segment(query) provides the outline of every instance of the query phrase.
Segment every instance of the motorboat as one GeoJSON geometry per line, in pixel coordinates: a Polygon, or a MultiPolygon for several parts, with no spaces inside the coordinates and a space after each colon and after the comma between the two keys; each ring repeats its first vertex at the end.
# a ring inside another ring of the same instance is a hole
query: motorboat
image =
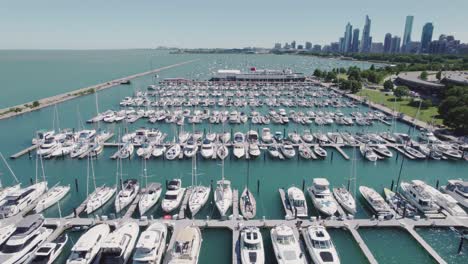
{"type": "Polygon", "coordinates": [[[436,143],[441,141],[435,136],[433,132],[428,131],[424,131],[420,133],[419,138],[420,138],[422,142],[431,143],[436,143]]]}
{"type": "Polygon", "coordinates": [[[301,230],[306,246],[310,256],[315,264],[339,264],[340,260],[336,249],[333,243],[329,234],[324,226],[316,224],[308,227],[301,230]]]}
{"type": "Polygon", "coordinates": [[[270,156],[270,157],[274,158],[278,158],[280,153],[279,154],[279,150],[276,144],[268,146],[268,152],[270,156]]]}
{"type": "Polygon", "coordinates": [[[334,215],[338,208],[338,206],[330,190],[329,185],[330,185],[327,179],[323,178],[314,178],[313,183],[311,187],[307,188],[309,194],[312,200],[314,205],[319,212],[328,216],[334,215]]]}
{"type": "Polygon", "coordinates": [[[228,150],[227,146],[223,145],[219,145],[217,150],[216,150],[218,158],[224,160],[229,154],[229,148],[228,150]]]}
{"type": "Polygon", "coordinates": [[[307,262],[305,255],[301,249],[299,237],[295,235],[295,234],[292,228],[284,224],[281,224],[271,229],[270,233],[272,244],[275,254],[276,259],[278,264],[306,264],[307,262]]]}
{"type": "Polygon", "coordinates": [[[244,143],[234,143],[233,154],[235,157],[239,159],[245,156],[245,152],[246,152],[245,148],[244,143]]]}
{"type": "Polygon", "coordinates": [[[66,185],[68,186],[56,186],[48,190],[46,194],[39,200],[34,210],[37,213],[39,213],[60,201],[62,199],[67,195],[70,190],[70,185],[66,185]]]}
{"type": "Polygon", "coordinates": [[[364,157],[368,160],[374,162],[379,158],[377,154],[376,154],[372,148],[367,145],[360,145],[360,148],[359,148],[362,155],[364,157]]]}
{"type": "Polygon", "coordinates": [[[162,157],[160,156],[164,155],[165,151],[166,151],[166,147],[164,145],[158,144],[159,145],[155,145],[152,152],[152,155],[157,158],[158,157],[162,157]]]}
{"type": "Polygon", "coordinates": [[[6,187],[2,187],[1,184],[1,180],[0,183],[0,206],[6,197],[12,193],[16,192],[20,190],[20,184],[17,184],[12,186],[6,187]]]}
{"type": "Polygon", "coordinates": [[[220,136],[218,137],[219,139],[222,143],[226,143],[229,142],[229,141],[231,137],[231,133],[229,132],[224,132],[218,135],[220,136]]]}
{"type": "Polygon", "coordinates": [[[264,250],[263,239],[259,228],[255,227],[246,227],[241,230],[240,235],[240,248],[241,262],[247,264],[261,264],[265,263],[265,255],[264,250]]]}
{"type": "Polygon", "coordinates": [[[138,193],[140,188],[139,187],[138,181],[135,179],[128,179],[123,182],[121,189],[118,193],[115,200],[115,208],[117,213],[118,213],[129,205],[131,204],[131,203],[136,197],[138,193]]]}
{"type": "Polygon", "coordinates": [[[447,185],[441,187],[441,190],[455,199],[458,203],[462,205],[463,207],[468,208],[468,182],[460,179],[458,180],[449,180],[447,184],[447,185]]]}
{"type": "Polygon", "coordinates": [[[221,216],[222,217],[226,216],[226,214],[229,209],[232,205],[233,201],[232,198],[232,194],[231,183],[229,180],[225,180],[223,176],[223,179],[217,182],[217,186],[215,191],[214,200],[217,208],[221,216]]]}
{"type": "Polygon", "coordinates": [[[256,200],[254,196],[249,190],[247,187],[245,187],[240,197],[239,203],[239,207],[242,214],[245,219],[252,219],[255,217],[256,213],[256,200]]]}
{"type": "Polygon", "coordinates": [[[286,142],[282,144],[280,148],[281,151],[284,156],[285,157],[289,159],[289,158],[293,158],[296,154],[295,150],[292,144],[286,142]]]}
{"type": "Polygon", "coordinates": [[[427,191],[432,197],[437,204],[443,209],[453,216],[466,218],[468,216],[466,212],[458,205],[456,200],[448,194],[442,193],[440,191],[429,185],[426,185],[426,189],[427,191]]]}
{"type": "Polygon", "coordinates": [[[66,141],[68,142],[65,142],[55,149],[50,155],[52,157],[60,157],[69,155],[78,145],[77,143],[70,141],[66,141]]]}
{"type": "Polygon", "coordinates": [[[411,217],[416,216],[417,212],[416,208],[409,203],[400,193],[396,193],[387,188],[384,188],[384,192],[386,201],[388,202],[390,206],[396,213],[402,217],[411,217]]]}
{"type": "Polygon", "coordinates": [[[33,264],[53,264],[57,258],[62,252],[64,248],[68,241],[68,235],[64,234],[63,234],[51,242],[45,243],[40,246],[33,254],[31,261],[28,263],[33,264]]]}
{"type": "Polygon", "coordinates": [[[339,188],[333,188],[332,191],[335,198],[338,203],[348,212],[352,214],[354,214],[357,212],[356,207],[356,203],[354,198],[352,194],[347,189],[342,187],[337,187],[339,188]]]}
{"type": "Polygon", "coordinates": [[[261,152],[258,144],[256,143],[250,143],[249,145],[249,149],[248,151],[250,156],[254,158],[255,158],[259,156],[260,156],[261,152]]]}
{"type": "Polygon", "coordinates": [[[167,236],[168,232],[166,224],[161,223],[153,223],[141,234],[139,239],[136,245],[135,252],[133,256],[133,264],[161,264],[163,254],[165,253],[167,236]]]}
{"type": "Polygon", "coordinates": [[[263,128],[262,131],[261,138],[264,143],[268,143],[267,144],[272,142],[273,141],[273,137],[269,127],[268,129],[267,127],[265,128],[263,128]]]}
{"type": "Polygon", "coordinates": [[[131,143],[128,142],[124,144],[117,153],[118,154],[114,157],[121,159],[126,159],[130,158],[133,155],[134,151],[134,145],[131,143]]]}
{"type": "Polygon", "coordinates": [[[179,134],[179,141],[180,143],[184,143],[188,141],[191,136],[191,133],[190,133],[186,131],[181,131],[179,134]]]}
{"type": "Polygon", "coordinates": [[[51,131],[40,130],[36,132],[36,137],[32,139],[32,144],[35,145],[41,144],[47,139],[54,136],[55,135],[55,131],[51,130],[51,131]]]}
{"type": "Polygon", "coordinates": [[[279,143],[283,141],[284,140],[283,133],[280,131],[276,131],[274,135],[274,138],[277,143],[279,143]]]}
{"type": "Polygon", "coordinates": [[[211,142],[214,142],[216,140],[217,134],[213,132],[209,132],[208,134],[207,132],[205,139],[211,142]]]}
{"type": "Polygon", "coordinates": [[[175,239],[174,246],[168,253],[169,255],[167,264],[197,264],[198,262],[199,255],[202,242],[202,237],[200,229],[196,226],[187,226],[178,232],[175,239]]]}
{"type": "Polygon", "coordinates": [[[208,159],[212,158],[214,153],[214,147],[212,141],[210,141],[207,139],[205,139],[202,144],[201,149],[201,154],[203,158],[208,159]]]}
{"type": "Polygon", "coordinates": [[[307,143],[312,143],[312,142],[314,138],[310,130],[306,129],[308,130],[304,130],[302,137],[303,141],[307,143]]]}
{"type": "Polygon", "coordinates": [[[116,192],[116,187],[111,187],[103,185],[103,186],[95,188],[94,192],[89,195],[88,198],[86,205],[86,212],[88,215],[93,213],[95,211],[100,208],[104,205],[113,197],[116,192]]]}
{"type": "Polygon", "coordinates": [[[290,139],[292,143],[297,144],[300,142],[301,138],[299,134],[295,131],[293,132],[292,132],[288,134],[288,138],[290,139]]]}
{"type": "MultiPolygon", "coordinates": [[[[180,144],[176,143],[174,143],[165,153],[165,158],[168,160],[173,160],[178,157],[179,157],[181,152],[181,148],[180,144]]],[[[154,156],[154,151],[153,154],[154,156]]]]}
{"type": "Polygon", "coordinates": [[[44,216],[37,214],[27,216],[18,222],[15,230],[2,246],[0,249],[0,262],[4,264],[10,264],[23,263],[31,257],[36,248],[42,244],[52,232],[54,230],[43,227],[44,221],[44,216]]]}
{"type": "Polygon", "coordinates": [[[72,158],[76,158],[81,156],[88,152],[89,148],[90,148],[90,144],[87,142],[80,142],[74,150],[70,153],[70,157],[72,158]]]}
{"type": "Polygon", "coordinates": [[[166,194],[165,195],[163,200],[161,206],[164,212],[168,213],[174,210],[179,207],[180,204],[185,193],[186,188],[183,188],[182,185],[181,179],[174,179],[168,182],[166,194]]]}
{"type": "Polygon", "coordinates": [[[21,212],[33,204],[46,192],[47,188],[47,182],[43,181],[30,186],[11,193],[6,197],[0,207],[0,215],[3,215],[5,218],[13,216],[21,212]]]}
{"type": "Polygon", "coordinates": [[[394,157],[393,156],[392,152],[386,146],[382,144],[378,144],[372,147],[375,153],[381,157],[390,158],[394,157]]]}
{"type": "Polygon", "coordinates": [[[151,183],[145,187],[142,191],[140,196],[140,200],[138,202],[138,208],[141,216],[142,215],[143,215],[158,202],[162,192],[162,188],[160,183],[151,183]]]}
{"type": "Polygon", "coordinates": [[[427,157],[419,151],[414,148],[409,146],[410,145],[405,145],[403,148],[405,152],[409,154],[409,155],[414,157],[415,158],[420,159],[424,159],[427,157]]]}
{"type": "Polygon", "coordinates": [[[374,213],[376,213],[378,217],[382,217],[387,220],[393,218],[393,215],[390,207],[385,201],[382,196],[373,189],[365,186],[361,186],[360,185],[359,190],[361,194],[368,204],[374,213]]]}
{"type": "Polygon", "coordinates": [[[414,206],[423,213],[428,214],[434,214],[438,213],[440,208],[434,200],[431,194],[427,192],[426,184],[419,180],[413,180],[410,182],[402,182],[400,185],[402,191],[402,195],[414,206]]]}
{"type": "Polygon", "coordinates": [[[16,229],[16,225],[14,224],[11,224],[7,225],[0,227],[0,248],[6,240],[14,233],[16,229]]]}
{"type": "Polygon", "coordinates": [[[315,144],[317,145],[314,145],[313,150],[316,155],[322,158],[326,158],[327,156],[327,151],[319,145],[315,144]]]}
{"type": "Polygon", "coordinates": [[[39,147],[37,150],[37,155],[42,156],[47,156],[51,154],[59,147],[59,144],[53,136],[52,136],[48,138],[44,140],[44,141],[39,147]]]}
{"type": "Polygon", "coordinates": [[[96,157],[102,153],[104,149],[104,145],[102,143],[96,142],[92,142],[94,143],[89,144],[89,147],[90,151],[88,152],[88,156],[91,157],[96,157]]]}
{"type": "Polygon", "coordinates": [[[287,193],[287,198],[290,206],[296,218],[297,217],[307,217],[308,215],[307,203],[305,197],[304,193],[298,188],[293,186],[293,187],[288,188],[287,193]]]}
{"type": "Polygon", "coordinates": [[[122,226],[119,226],[104,239],[101,244],[99,252],[94,263],[96,264],[100,263],[104,264],[108,263],[123,264],[127,263],[135,246],[139,233],[139,224],[133,221],[129,221],[122,224],[122,226]]]}
{"type": "Polygon", "coordinates": [[[144,143],[146,144],[142,144],[140,148],[138,148],[136,153],[138,157],[145,158],[147,158],[151,156],[153,151],[153,146],[152,144],[144,143]]]}
{"type": "Polygon", "coordinates": [[[185,157],[190,158],[197,154],[198,148],[198,144],[196,144],[191,138],[184,147],[183,150],[183,152],[185,157]]]}
{"type": "Polygon", "coordinates": [[[310,159],[314,157],[316,158],[309,146],[308,146],[305,144],[300,144],[298,148],[299,155],[303,158],[306,159],[310,159]]]}
{"type": "Polygon", "coordinates": [[[66,263],[69,264],[91,264],[95,259],[100,249],[101,245],[105,240],[110,233],[110,229],[109,225],[105,224],[99,224],[86,231],[78,240],[71,249],[71,253],[66,263]]]}

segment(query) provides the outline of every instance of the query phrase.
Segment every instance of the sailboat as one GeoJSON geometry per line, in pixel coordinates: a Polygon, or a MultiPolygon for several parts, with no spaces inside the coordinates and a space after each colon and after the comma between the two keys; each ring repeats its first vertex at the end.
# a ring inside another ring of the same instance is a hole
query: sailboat
{"type": "Polygon", "coordinates": [[[211,190],[210,188],[202,185],[198,185],[198,180],[196,155],[195,154],[192,158],[192,190],[188,202],[190,211],[193,217],[198,213],[201,208],[205,205],[209,198],[211,190]]]}
{"type": "Polygon", "coordinates": [[[354,189],[353,193],[355,193],[355,189],[356,185],[355,183],[356,177],[356,150],[357,149],[353,148],[353,158],[351,166],[351,175],[349,179],[348,180],[348,187],[346,188],[342,187],[334,188],[332,190],[334,196],[337,202],[348,212],[352,214],[354,214],[357,212],[356,207],[356,203],[354,198],[352,194],[349,189],[350,189],[350,185],[352,180],[354,180],[354,189]]]}
{"type": "Polygon", "coordinates": [[[240,210],[245,219],[251,219],[255,217],[256,213],[256,202],[255,198],[251,192],[249,191],[248,186],[250,173],[250,165],[249,167],[250,162],[248,162],[248,163],[247,184],[244,189],[240,197],[239,204],[240,210]]]}
{"type": "Polygon", "coordinates": [[[217,186],[215,192],[214,198],[216,206],[221,215],[221,217],[225,217],[227,212],[232,205],[232,194],[231,183],[229,180],[225,180],[224,173],[224,160],[222,160],[222,178],[221,180],[217,182],[217,186]]]}
{"type": "Polygon", "coordinates": [[[70,189],[70,185],[62,186],[57,185],[52,188],[48,190],[44,197],[40,199],[34,210],[37,214],[52,206],[58,202],[62,199],[69,193],[70,189]]]}
{"type": "Polygon", "coordinates": [[[145,178],[145,189],[142,190],[140,199],[138,203],[138,207],[139,209],[140,215],[144,215],[147,211],[155,205],[159,199],[161,195],[162,190],[161,185],[160,183],[150,183],[148,186],[148,178],[146,164],[146,160],[144,160],[144,173],[143,177],[145,178]]]}
{"type": "MultiPolygon", "coordinates": [[[[92,194],[88,195],[88,200],[86,206],[86,212],[88,215],[100,208],[110,200],[114,195],[116,191],[116,187],[111,187],[103,185],[100,187],[96,187],[96,178],[95,178],[93,162],[91,158],[88,158],[87,183],[87,193],[89,193],[89,164],[91,164],[91,168],[94,190],[92,194]]],[[[117,162],[117,167],[119,164],[117,162]]],[[[118,166],[117,169],[118,172],[118,166]]]]}

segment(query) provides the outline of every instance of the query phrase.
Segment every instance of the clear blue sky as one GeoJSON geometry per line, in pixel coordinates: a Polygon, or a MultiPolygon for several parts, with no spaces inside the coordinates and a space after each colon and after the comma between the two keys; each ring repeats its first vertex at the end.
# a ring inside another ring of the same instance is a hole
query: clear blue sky
{"type": "Polygon", "coordinates": [[[438,37],[441,33],[453,34],[464,42],[468,42],[468,0],[385,0],[336,0],[332,1],[314,0],[279,1],[275,0],[234,0],[230,1],[214,0],[88,0],[0,0],[0,49],[73,49],[144,48],[164,45],[190,48],[201,47],[240,47],[251,46],[272,47],[275,41],[283,42],[295,40],[299,42],[310,41],[315,44],[326,44],[339,38],[343,33],[345,25],[348,21],[362,30],[365,15],[368,14],[372,20],[371,34],[375,41],[382,41],[385,33],[389,32],[402,36],[404,27],[405,15],[415,15],[412,39],[419,41],[422,27],[425,22],[434,22],[434,37],[438,37]]]}

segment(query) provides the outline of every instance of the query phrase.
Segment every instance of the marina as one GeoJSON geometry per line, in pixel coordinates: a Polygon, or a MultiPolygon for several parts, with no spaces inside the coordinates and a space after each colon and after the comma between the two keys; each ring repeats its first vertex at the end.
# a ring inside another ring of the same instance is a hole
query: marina
{"type": "MultiPolygon", "coordinates": [[[[382,196],[384,187],[400,192],[402,183],[419,178],[438,190],[449,179],[464,178],[461,174],[439,174],[448,165],[464,170],[465,165],[465,146],[459,142],[442,140],[433,143],[422,137],[425,131],[399,122],[397,118],[387,113],[371,110],[361,103],[315,83],[281,83],[273,85],[240,83],[237,88],[231,84],[222,85],[207,82],[161,83],[157,84],[147,79],[140,87],[153,87],[145,91],[133,91],[131,96],[120,96],[106,107],[114,112],[125,111],[125,116],[120,123],[100,121],[81,124],[70,130],[49,129],[56,136],[45,137],[42,143],[35,133],[36,144],[31,145],[31,136],[36,130],[27,131],[29,136],[20,138],[24,149],[19,152],[16,145],[8,148],[15,174],[31,175],[31,167],[36,159],[44,163],[46,177],[50,187],[57,183],[71,186],[70,193],[53,206],[44,210],[45,219],[44,226],[52,230],[46,241],[56,241],[62,235],[78,230],[84,231],[102,224],[110,226],[110,230],[115,231],[130,221],[138,223],[140,233],[153,224],[164,224],[171,232],[164,259],[173,258],[180,238],[178,234],[190,227],[199,228],[203,237],[206,230],[230,230],[232,260],[228,255],[222,263],[239,263],[241,234],[245,227],[256,227],[262,231],[265,255],[273,254],[266,241],[271,238],[263,233],[283,224],[291,229],[297,238],[304,244],[303,230],[311,226],[323,226],[328,230],[345,230],[352,238],[369,263],[386,263],[381,259],[377,258],[360,230],[365,229],[400,229],[407,233],[435,263],[449,263],[434,245],[426,241],[417,230],[435,228],[468,228],[467,217],[452,215],[448,209],[440,209],[435,215],[419,212],[417,216],[397,217],[396,211],[391,211],[394,217],[386,219],[375,213],[351,185],[347,188],[356,200],[357,206],[354,217],[338,203],[335,212],[328,216],[318,209],[314,199],[307,191],[315,178],[326,178],[330,189],[348,184],[349,169],[356,161],[359,171],[353,184],[370,186],[382,196]],[[165,182],[160,200],[144,215],[139,214],[138,206],[141,196],[139,191],[125,209],[118,212],[114,207],[114,197],[95,213],[85,214],[91,181],[86,179],[83,168],[90,158],[96,186],[117,186],[117,192],[124,187],[123,180],[132,179],[138,180],[141,190],[146,177],[150,181],[165,182]],[[52,137],[57,144],[68,146],[72,143],[91,146],[74,158],[63,153],[58,157],[37,154],[43,144],[52,137]],[[232,186],[232,205],[225,215],[220,214],[214,200],[215,189],[223,174],[232,186]],[[177,207],[169,212],[163,212],[161,204],[169,182],[176,178],[181,179],[180,188],[186,188],[177,207]],[[211,190],[208,200],[194,218],[189,211],[189,202],[194,185],[202,183],[211,190]],[[308,210],[304,217],[299,217],[290,207],[286,191],[292,186],[303,192],[308,210]],[[248,220],[242,216],[240,205],[243,188],[248,188],[256,200],[257,214],[248,220]],[[156,104],[124,106],[114,103],[126,97],[144,98],[137,93],[155,99],[156,104]],[[200,172],[196,183],[189,181],[190,161],[195,155],[200,172]],[[197,100],[199,105],[184,106],[184,102],[196,102],[194,94],[199,93],[211,86],[211,92],[197,98],[216,98],[212,107],[210,99],[197,100]],[[427,166],[436,170],[426,174],[417,174],[415,167],[427,166]],[[423,158],[419,158],[420,146],[426,146],[431,150],[423,158]],[[232,105],[217,105],[222,97],[232,98],[232,105]],[[257,100],[250,101],[249,89],[258,92],[257,100]],[[151,118],[163,113],[165,118],[151,124],[151,118]],[[80,168],[58,176],[57,169],[64,173],[69,166],[80,168]],[[160,156],[152,155],[156,147],[165,149],[160,156]],[[442,162],[432,157],[432,152],[440,152],[442,162]],[[162,98],[167,98],[173,105],[160,105],[162,98]],[[133,121],[128,117],[135,115],[139,110],[142,116],[133,121]],[[353,125],[338,124],[345,119],[353,121],[353,125]],[[143,162],[148,165],[148,175],[143,174],[143,162]],[[371,162],[369,150],[379,157],[371,162]],[[321,121],[330,118],[334,122],[327,125],[321,121]],[[184,96],[176,96],[172,93],[178,89],[184,96]],[[242,150],[243,155],[237,159],[236,150],[242,150]],[[116,176],[115,162],[123,164],[117,170],[116,176]],[[275,96],[280,102],[268,101],[275,96]],[[179,97],[186,99],[174,105],[179,97]],[[169,156],[170,149],[178,150],[169,156]],[[273,121],[278,116],[282,123],[273,121]],[[14,164],[25,164],[23,169],[14,164]],[[228,97],[224,91],[234,93],[228,97]],[[212,92],[221,93],[213,97],[212,92]]],[[[16,215],[0,220],[0,227],[19,222],[33,213],[34,203],[16,215]]],[[[101,105],[102,96],[97,100],[88,95],[89,107],[84,119],[91,120],[99,115],[95,105],[101,105]]],[[[204,244],[213,245],[205,238],[196,256],[205,259],[204,244]]],[[[337,247],[337,252],[342,263],[348,262],[342,248],[337,247]]],[[[31,176],[21,176],[22,187],[28,186],[31,176]]],[[[311,254],[302,246],[302,253],[311,264],[311,254]]],[[[12,186],[7,174],[5,186],[12,186]]],[[[70,127],[71,122],[64,122],[70,127]]]]}

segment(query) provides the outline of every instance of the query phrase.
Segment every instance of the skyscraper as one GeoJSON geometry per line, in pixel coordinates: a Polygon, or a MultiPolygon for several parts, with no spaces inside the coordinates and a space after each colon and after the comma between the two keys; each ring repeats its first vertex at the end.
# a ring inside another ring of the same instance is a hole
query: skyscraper
{"type": "Polygon", "coordinates": [[[414,17],[412,16],[407,16],[406,19],[404,32],[402,46],[401,45],[401,50],[402,52],[406,52],[406,47],[411,41],[411,36],[413,23],[414,17]]]}
{"type": "Polygon", "coordinates": [[[343,50],[344,53],[347,53],[351,51],[352,39],[352,26],[348,21],[348,24],[346,25],[344,37],[343,50]]]}
{"type": "Polygon", "coordinates": [[[391,33],[387,33],[385,36],[384,43],[384,53],[390,53],[391,43],[392,39],[392,35],[391,33]]]}
{"type": "Polygon", "coordinates": [[[361,52],[370,52],[370,51],[372,40],[370,36],[371,25],[371,21],[367,15],[366,16],[365,25],[364,25],[361,43],[361,52]]]}
{"type": "Polygon", "coordinates": [[[426,23],[423,27],[421,38],[420,54],[421,53],[428,53],[429,51],[429,46],[432,40],[433,32],[433,30],[434,28],[432,23],[426,23]]]}
{"type": "Polygon", "coordinates": [[[359,35],[360,31],[357,27],[356,30],[355,28],[353,32],[352,45],[351,52],[359,52],[359,35]]]}
{"type": "Polygon", "coordinates": [[[391,40],[390,53],[397,53],[401,50],[400,49],[401,38],[397,36],[393,36],[391,40]]]}
{"type": "Polygon", "coordinates": [[[296,49],[296,42],[294,39],[291,43],[291,47],[292,49],[296,49]]]}

